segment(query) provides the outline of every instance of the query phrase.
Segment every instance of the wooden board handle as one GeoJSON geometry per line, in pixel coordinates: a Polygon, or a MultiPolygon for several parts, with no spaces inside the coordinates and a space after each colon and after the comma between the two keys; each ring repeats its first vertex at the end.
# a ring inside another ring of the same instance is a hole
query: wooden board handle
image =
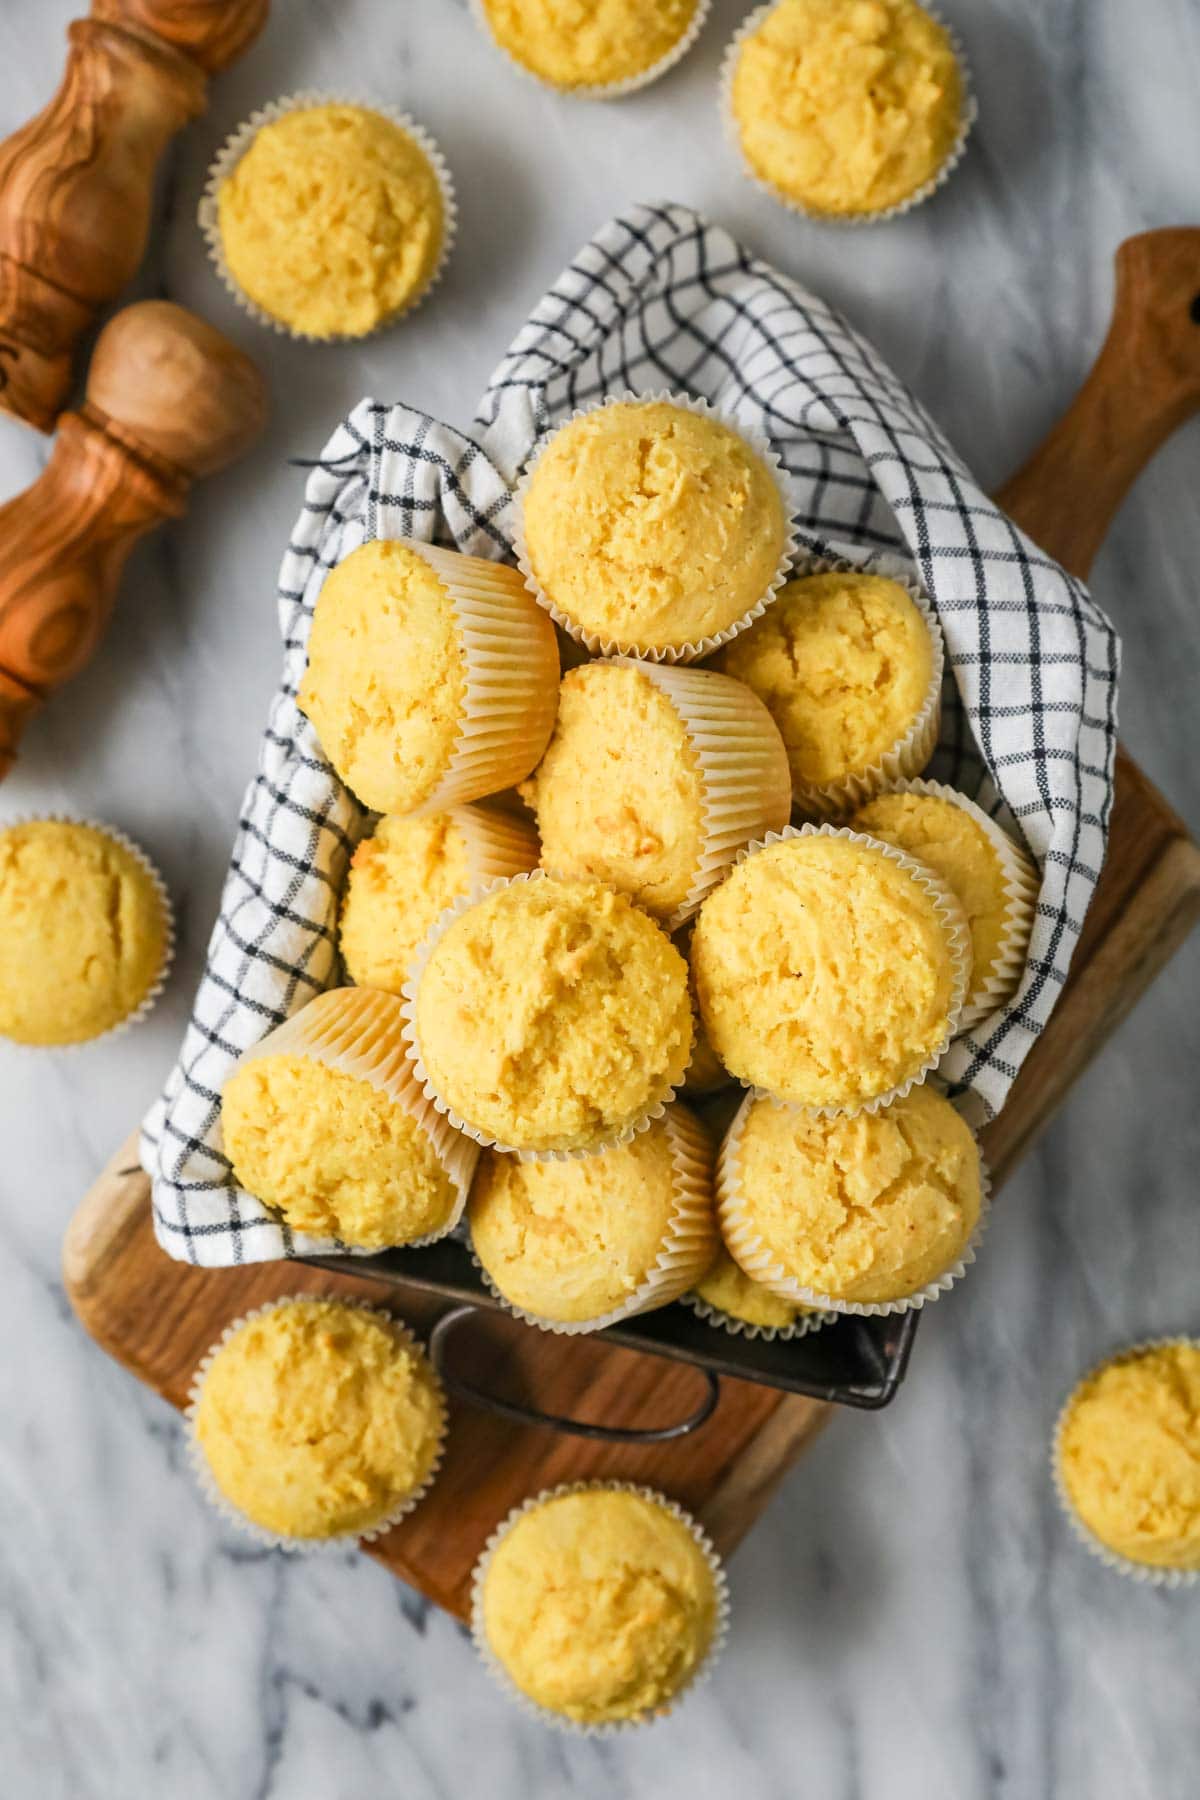
{"type": "Polygon", "coordinates": [[[1134,480],[1171,433],[1200,408],[1200,227],[1175,227],[1148,232],[1124,241],[1116,253],[1113,315],[1108,335],[1079,395],[1027,463],[1001,488],[997,501],[1038,544],[1074,574],[1085,578],[1112,520],[1134,480]]]}

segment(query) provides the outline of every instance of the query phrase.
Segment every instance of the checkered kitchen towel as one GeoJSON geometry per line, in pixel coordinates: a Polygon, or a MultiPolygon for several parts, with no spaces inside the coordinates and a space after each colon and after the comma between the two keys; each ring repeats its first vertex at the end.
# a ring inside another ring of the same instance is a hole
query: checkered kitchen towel
{"type": "Polygon", "coordinates": [[[1034,547],[983,494],[923,410],[874,353],[829,307],[681,205],[644,205],[606,225],[542,299],[495,374],[470,437],[406,407],[363,401],[334,433],[307,482],[304,506],[282,565],[278,605],[285,650],[282,678],[246,798],[207,963],[179,1060],[143,1129],[141,1159],[152,1176],[157,1236],[171,1256],[213,1266],[331,1248],[291,1233],[234,1184],[220,1145],[219,1093],[232,1063],[248,1046],[337,979],[336,922],[339,888],[366,815],[329,766],[296,702],[314,604],[327,570],[369,537],[415,536],[497,559],[510,556],[510,487],[540,432],[581,405],[620,391],[682,390],[703,396],[769,437],[787,469],[803,544],[868,569],[918,574],[940,617],[949,653],[942,743],[931,772],[973,794],[998,817],[1017,821],[1043,872],[1025,980],[1011,1003],[953,1046],[942,1066],[975,1123],[997,1111],[1059,993],[1103,859],[1112,788],[1118,643],[1083,587],[1034,547]]]}

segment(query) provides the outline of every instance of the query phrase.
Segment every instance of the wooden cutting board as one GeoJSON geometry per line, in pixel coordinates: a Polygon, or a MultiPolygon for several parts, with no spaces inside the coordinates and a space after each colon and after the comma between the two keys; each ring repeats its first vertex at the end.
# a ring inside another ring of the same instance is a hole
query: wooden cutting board
{"type": "MultiPolygon", "coordinates": [[[[738,1381],[725,1381],[714,1416],[689,1438],[657,1446],[618,1447],[513,1424],[476,1410],[456,1408],[446,1464],[434,1490],[411,1517],[368,1550],[395,1573],[461,1618],[467,1612],[470,1571],[488,1534],[514,1503],[550,1484],[604,1474],[660,1486],[697,1512],[725,1553],[734,1547],[831,1410],[822,1403],[738,1381]]],[[[1130,239],[1118,253],[1114,326],[1075,405],[999,498],[1044,549],[1084,576],[1125,491],[1167,435],[1200,405],[1200,230],[1179,229],[1130,239]]],[[[1200,916],[1200,854],[1171,808],[1122,752],[1106,867],[1059,1004],[984,1143],[998,1185],[1061,1102],[1071,1084],[1200,916]]],[[[64,1251],[65,1286],[81,1322],[106,1351],[177,1407],[184,1404],[193,1368],[227,1323],[249,1308],[288,1291],[357,1294],[379,1303],[380,1289],[368,1281],[292,1264],[271,1263],[206,1272],[168,1260],[152,1236],[148,1180],[137,1167],[132,1135],[83,1201],[68,1230],[64,1251]]],[[[686,1365],[581,1339],[554,1339],[489,1315],[472,1335],[491,1390],[532,1393],[544,1410],[643,1429],[685,1417],[702,1396],[702,1376],[686,1365]]],[[[425,1331],[446,1303],[407,1289],[402,1314],[419,1331],[425,1331]]]]}

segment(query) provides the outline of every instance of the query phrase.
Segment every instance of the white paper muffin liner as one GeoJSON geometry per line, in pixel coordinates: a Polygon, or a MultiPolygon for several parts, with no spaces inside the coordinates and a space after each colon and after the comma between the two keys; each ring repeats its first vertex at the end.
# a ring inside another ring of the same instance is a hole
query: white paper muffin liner
{"type": "Polygon", "coordinates": [[[957,136],[943,163],[924,184],[893,205],[864,213],[836,214],[809,207],[761,176],[752,166],[743,148],[733,105],[733,82],[743,42],[756,31],[770,13],[776,10],[777,0],[770,0],[746,15],[723,55],[719,79],[721,125],[726,139],[736,153],[744,175],[765,195],[799,216],[821,224],[841,228],[856,228],[881,223],[903,216],[928,199],[944,185],[963,158],[978,111],[970,70],[960,38],[935,6],[920,0],[922,8],[945,31],[958,66],[962,88],[962,108],[957,136]]]}
{"type": "Polygon", "coordinates": [[[560,628],[595,656],[631,658],[641,663],[691,663],[710,655],[761,617],[786,580],[798,545],[793,520],[793,504],[782,462],[764,435],[742,425],[734,416],[697,397],[665,389],[640,394],[627,390],[573,411],[535,444],[513,494],[513,544],[517,562],[529,591],[560,628]],[[565,614],[542,589],[533,571],[524,528],[525,499],[541,458],[557,434],[581,418],[614,405],[666,403],[718,422],[740,438],[768,469],[778,489],[785,518],[785,537],[776,571],[755,604],[720,632],[681,644],[647,649],[588,631],[565,614]]]}
{"type": "Polygon", "coordinates": [[[608,100],[621,98],[640,90],[661,78],[685,56],[697,40],[710,11],[711,0],[697,0],[695,13],[685,32],[663,56],[640,73],[610,83],[563,85],[538,74],[517,59],[496,36],[481,0],[468,0],[468,8],[475,23],[493,46],[520,76],[545,90],[572,98],[591,100],[608,100]]]}
{"type": "Polygon", "coordinates": [[[717,1241],[714,1209],[711,1142],[703,1126],[679,1105],[667,1108],[663,1120],[669,1139],[675,1182],[673,1210],[655,1263],[624,1302],[595,1317],[576,1321],[555,1320],[532,1312],[511,1301],[497,1286],[471,1241],[471,1255],[489,1291],[504,1310],[530,1325],[557,1335],[592,1334],[629,1318],[662,1307],[681,1297],[704,1273],[711,1262],[717,1241]]]}
{"type": "Polygon", "coordinates": [[[279,334],[308,343],[362,342],[395,324],[425,300],[441,280],[457,236],[458,208],[450,170],[434,138],[408,114],[388,104],[339,91],[305,90],[281,98],[253,112],[224,142],[209,168],[196,216],[212,263],[223,285],[242,309],[258,323],[279,334]],[[288,113],[332,105],[352,106],[384,117],[413,139],[431,164],[438,184],[442,205],[442,242],[437,262],[424,287],[367,332],[316,334],[299,331],[265,310],[246,293],[228,267],[219,230],[218,191],[247,150],[258,131],[288,113]]]}
{"type": "Polygon", "coordinates": [[[789,1341],[810,1335],[835,1322],[837,1315],[831,1311],[814,1312],[800,1315],[791,1325],[781,1327],[753,1324],[715,1306],[695,1292],[688,1292],[680,1297],[680,1303],[687,1307],[703,1321],[732,1335],[765,1342],[789,1341]]]}
{"type": "Polygon", "coordinates": [[[573,885],[578,878],[553,876],[548,872],[538,868],[503,881],[495,881],[458,897],[439,917],[416,953],[410,974],[403,987],[406,1049],[419,1084],[430,1104],[449,1121],[455,1130],[473,1140],[476,1145],[518,1156],[522,1161],[557,1161],[589,1156],[627,1142],[662,1116],[682,1085],[684,1074],[634,1121],[595,1144],[567,1149],[535,1150],[502,1143],[465,1119],[439,1094],[422,1058],[416,1020],[418,990],[430,959],[441,938],[457,918],[501,888],[523,882],[553,880],[562,885],[573,885]]]}
{"type": "Polygon", "coordinates": [[[1112,1550],[1085,1525],[1069,1495],[1062,1466],[1063,1435],[1072,1406],[1084,1384],[1112,1361],[1157,1349],[1186,1345],[1200,1348],[1200,1339],[1185,1334],[1140,1341],[1116,1350],[1091,1367],[1071,1389],[1056,1418],[1050,1453],[1051,1476],[1057,1500],[1075,1539],[1097,1560],[1110,1569],[1142,1584],[1170,1590],[1193,1587],[1200,1583],[1200,1569],[1173,1568],[1139,1562],[1112,1550]]]}
{"type": "Polygon", "coordinates": [[[969,989],[956,1030],[960,1035],[996,1011],[1015,992],[1022,978],[1040,885],[1037,869],[1028,855],[976,802],[946,784],[922,778],[896,782],[883,793],[908,793],[939,798],[953,804],[968,815],[984,833],[1000,861],[1006,902],[1005,930],[985,983],[969,989]]]}
{"type": "Polygon", "coordinates": [[[378,990],[350,986],[322,993],[241,1056],[227,1080],[248,1064],[266,1057],[299,1056],[365,1081],[393,1102],[423,1130],[456,1194],[450,1215],[439,1229],[408,1240],[403,1247],[412,1248],[436,1242],[450,1234],[462,1218],[478,1154],[478,1145],[461,1135],[425,1097],[413,1075],[405,1046],[403,1006],[399,997],[378,990]]]}
{"type": "MultiPolygon", "coordinates": [[[[941,718],[941,699],[945,660],[944,642],[940,625],[929,599],[917,582],[890,573],[880,578],[896,582],[911,598],[926,627],[932,654],[930,679],[920,708],[904,733],[876,762],[826,783],[802,783],[793,787],[794,808],[801,817],[819,820],[843,817],[903,780],[920,776],[937,747],[941,718]]],[[[838,559],[800,554],[788,577],[789,582],[827,574],[862,576],[876,573],[838,559]]]]}
{"type": "Polygon", "coordinates": [[[470,1627],[473,1643],[489,1674],[509,1699],[515,1701],[526,1715],[557,1731],[595,1738],[606,1737],[662,1719],[711,1675],[728,1638],[730,1610],[728,1584],[722,1562],[706,1532],[689,1512],[667,1496],[647,1486],[621,1481],[592,1480],[564,1484],[543,1491],[514,1507],[488,1538],[472,1575],[470,1627]],[[502,1541],[520,1518],[554,1499],[586,1492],[629,1493],[660,1506],[690,1530],[711,1571],[715,1588],[716,1616],[712,1640],[706,1655],[683,1687],[655,1712],[601,1723],[580,1723],[531,1699],[518,1687],[494,1653],[488,1641],[484,1615],[484,1588],[491,1560],[502,1541]]]}
{"type": "Polygon", "coordinates": [[[747,1274],[782,1299],[839,1315],[879,1317],[919,1310],[952,1288],[975,1260],[987,1224],[991,1205],[991,1178],[976,1137],[981,1192],[979,1217],[959,1257],[935,1278],[908,1295],[887,1301],[857,1302],[836,1298],[800,1284],[775,1260],[765,1243],[744,1216],[738,1184],[737,1157],[743,1128],[752,1107],[764,1100],[784,1111],[792,1110],[765,1096],[750,1092],[729,1128],[718,1153],[716,1176],[717,1209],[721,1233],[730,1253],[747,1274]]]}
{"type": "Polygon", "coordinates": [[[842,1104],[805,1105],[776,1095],[761,1086],[751,1088],[758,1097],[771,1099],[809,1117],[855,1116],[861,1112],[875,1113],[923,1082],[945,1053],[957,1032],[971,966],[971,946],[968,926],[960,904],[948,886],[926,865],[885,843],[845,826],[808,823],[798,827],[789,827],[745,848],[735,859],[734,867],[775,843],[811,836],[837,837],[880,852],[912,876],[927,892],[946,934],[952,965],[952,986],[947,1029],[940,1043],[910,1075],[884,1092],[865,1101],[842,1104]]]}
{"type": "Polygon", "coordinates": [[[527,777],[543,756],[556,717],[559,675],[557,640],[546,616],[531,602],[519,574],[508,566],[409,539],[395,540],[422,557],[438,577],[451,601],[465,664],[463,715],[447,768],[426,799],[405,816],[428,816],[501,792],[527,777]]]}
{"type": "Polygon", "coordinates": [[[478,804],[468,804],[450,809],[450,818],[465,840],[469,888],[531,871],[538,866],[540,847],[537,833],[533,826],[518,818],[478,804]]]}
{"type": "Polygon", "coordinates": [[[448,1428],[448,1408],[444,1387],[418,1339],[400,1319],[366,1302],[329,1294],[301,1293],[272,1300],[246,1312],[230,1323],[202,1358],[193,1375],[185,1409],[187,1458],[204,1498],[229,1523],[264,1546],[300,1555],[312,1555],[376,1541],[412,1512],[432,1487],[444,1459],[448,1428]],[[385,1518],[365,1532],[348,1531],[317,1539],[273,1533],[244,1514],[227,1498],[217,1484],[199,1440],[197,1429],[198,1408],[203,1384],[215,1356],[243,1326],[274,1311],[307,1301],[328,1301],[359,1311],[384,1323],[400,1345],[414,1353],[422,1363],[442,1406],[439,1434],[431,1464],[424,1481],[398,1504],[385,1518]]]}
{"type": "Polygon", "coordinates": [[[131,855],[151,880],[161,904],[164,927],[164,944],[159,971],[138,1005],[114,1024],[89,1037],[51,1045],[27,1044],[15,1039],[2,1039],[18,1048],[34,1052],[77,1052],[120,1035],[147,1017],[163,992],[170,975],[176,951],[175,918],[170,896],[162,874],[140,845],[118,828],[89,816],[54,811],[45,813],[25,812],[0,822],[0,834],[24,825],[53,823],[86,827],[117,843],[131,855]]]}

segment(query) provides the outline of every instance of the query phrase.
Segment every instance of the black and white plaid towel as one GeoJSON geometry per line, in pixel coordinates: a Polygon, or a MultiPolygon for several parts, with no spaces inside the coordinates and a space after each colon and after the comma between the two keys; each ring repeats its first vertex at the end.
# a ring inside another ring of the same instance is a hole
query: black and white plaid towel
{"type": "Polygon", "coordinates": [[[681,205],[644,205],[609,223],[568,267],[525,324],[487,391],[471,437],[406,407],[363,401],[333,435],[307,482],[304,505],[281,568],[279,602],[284,668],[244,807],[204,974],[178,1063],[143,1128],[141,1159],[152,1177],[157,1236],[171,1256],[213,1266],[331,1248],[290,1232],[234,1184],[220,1146],[219,1095],[230,1066],[243,1051],[337,978],[336,921],[340,885],[366,815],[329,766],[296,702],[313,608],[327,570],[366,539],[412,535],[497,559],[510,556],[510,487],[540,432],[581,405],[608,394],[669,388],[704,396],[769,437],[787,469],[803,544],[880,572],[916,573],[938,610],[949,654],[942,741],[931,772],[976,797],[996,816],[1018,824],[1043,873],[1026,974],[1014,1001],[955,1044],[942,1066],[973,1123],[996,1112],[1057,999],[1102,862],[1112,793],[1118,640],[1083,587],[1033,546],[984,495],[923,410],[868,346],[830,308],[681,205]]]}

